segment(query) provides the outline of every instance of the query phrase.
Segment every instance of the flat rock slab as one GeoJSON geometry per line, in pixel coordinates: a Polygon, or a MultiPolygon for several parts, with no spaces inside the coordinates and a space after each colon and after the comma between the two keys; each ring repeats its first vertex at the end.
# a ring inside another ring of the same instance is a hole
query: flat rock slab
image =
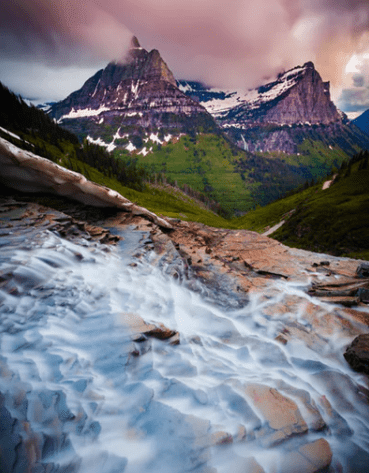
{"type": "Polygon", "coordinates": [[[329,444],[326,440],[321,438],[311,443],[306,444],[300,447],[297,451],[289,452],[283,457],[278,470],[272,469],[271,472],[296,473],[319,473],[327,470],[332,460],[332,452],[329,444]]]}
{"type": "Polygon", "coordinates": [[[125,324],[129,327],[133,335],[133,339],[140,342],[139,337],[142,335],[155,338],[162,340],[170,339],[171,344],[179,344],[179,334],[175,331],[168,328],[161,324],[154,325],[154,324],[145,322],[144,319],[137,314],[131,313],[121,313],[120,316],[120,321],[125,324]]]}
{"type": "Polygon", "coordinates": [[[269,445],[278,444],[292,436],[304,434],[308,431],[308,427],[300,412],[295,402],[289,398],[284,396],[277,390],[268,386],[257,384],[246,385],[245,392],[252,402],[255,408],[261,415],[268,424],[270,428],[274,430],[271,434],[266,436],[265,440],[269,445]]]}
{"type": "Polygon", "coordinates": [[[363,372],[369,375],[369,334],[361,334],[355,338],[344,354],[346,360],[355,371],[363,372]]]}

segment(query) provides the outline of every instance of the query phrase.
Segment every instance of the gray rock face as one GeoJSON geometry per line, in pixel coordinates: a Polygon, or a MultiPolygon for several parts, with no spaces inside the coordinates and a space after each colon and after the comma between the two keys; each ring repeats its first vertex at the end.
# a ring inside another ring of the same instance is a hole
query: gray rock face
{"type": "Polygon", "coordinates": [[[361,334],[355,338],[344,354],[346,360],[355,371],[363,372],[369,375],[369,334],[361,334]]]}
{"type": "Polygon", "coordinates": [[[350,155],[356,152],[352,147],[352,143],[356,143],[365,148],[369,143],[367,138],[356,126],[351,124],[344,113],[339,111],[331,100],[329,82],[324,82],[311,61],[302,66],[298,66],[279,75],[277,79],[256,89],[245,92],[225,91],[210,88],[199,83],[182,81],[178,84],[186,94],[202,103],[205,107],[238,146],[252,152],[266,152],[281,151],[288,154],[294,154],[298,153],[298,147],[306,138],[322,141],[325,146],[338,146],[350,155]]]}
{"type": "Polygon", "coordinates": [[[276,81],[261,87],[257,90],[257,95],[253,94],[245,97],[246,101],[220,117],[220,121],[230,125],[234,123],[241,124],[243,128],[253,127],[257,124],[271,124],[286,125],[299,123],[320,124],[328,124],[337,121],[341,121],[342,117],[331,100],[328,82],[323,82],[319,74],[315,69],[313,62],[308,62],[302,67],[297,67],[281,75],[276,81]]]}
{"type": "Polygon", "coordinates": [[[139,46],[137,38],[133,38],[130,50],[122,61],[109,63],[105,69],[100,70],[85,83],[82,88],[74,92],[64,100],[53,105],[49,113],[63,125],[81,137],[91,136],[96,138],[101,136],[102,127],[112,126],[111,137],[120,128],[121,138],[125,131],[132,131],[132,127],[153,131],[159,129],[169,132],[174,131],[184,131],[188,128],[192,128],[201,123],[205,128],[214,129],[216,125],[210,114],[207,113],[203,106],[185,95],[177,86],[173,74],[161,57],[159,52],[155,49],[149,52],[139,46]]]}

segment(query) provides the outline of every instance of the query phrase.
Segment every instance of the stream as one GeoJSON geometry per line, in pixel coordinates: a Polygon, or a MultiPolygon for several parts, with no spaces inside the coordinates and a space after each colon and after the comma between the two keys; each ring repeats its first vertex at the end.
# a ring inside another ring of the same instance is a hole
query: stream
{"type": "MultiPolygon", "coordinates": [[[[369,468],[369,415],[366,377],[351,370],[342,355],[351,340],[344,326],[335,329],[329,338],[317,333],[313,343],[297,340],[284,344],[274,340],[287,321],[294,319],[310,335],[312,329],[303,312],[312,298],[306,294],[307,282],[294,283],[271,279],[269,295],[252,293],[247,303],[234,304],[201,289],[201,281],[193,291],[184,278],[172,278],[165,269],[152,264],[153,252],[148,251],[139,259],[132,257],[150,236],[142,232],[122,232],[123,240],[115,247],[82,240],[75,244],[50,231],[25,225],[22,231],[3,230],[0,239],[0,469],[1,473],[44,472],[120,473],[226,473],[314,471],[294,466],[282,467],[286,458],[292,458],[301,446],[322,439],[328,442],[333,455],[329,472],[367,472],[369,468]],[[127,320],[133,313],[154,324],[162,323],[180,334],[180,344],[172,346],[165,340],[150,338],[134,341],[127,320]],[[298,311],[272,316],[273,308],[283,303],[286,294],[300,300],[298,311]]],[[[331,313],[336,307],[325,304],[324,309],[331,313]]]]}

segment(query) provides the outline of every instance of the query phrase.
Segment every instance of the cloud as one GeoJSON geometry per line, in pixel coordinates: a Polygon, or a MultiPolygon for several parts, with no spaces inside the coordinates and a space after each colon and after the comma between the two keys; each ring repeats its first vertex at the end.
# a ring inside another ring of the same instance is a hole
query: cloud
{"type": "Polygon", "coordinates": [[[338,100],[338,104],[341,109],[348,112],[362,112],[369,109],[369,54],[364,54],[357,57],[356,60],[355,68],[357,72],[351,73],[351,79],[352,81],[349,87],[343,89],[341,94],[338,100]]]}
{"type": "Polygon", "coordinates": [[[331,80],[334,86],[339,86],[344,76],[345,66],[353,53],[363,53],[369,46],[369,2],[365,0],[253,0],[185,0],[85,0],[81,3],[68,0],[14,0],[3,5],[0,21],[0,37],[3,59],[21,62],[25,60],[56,68],[89,67],[123,57],[131,34],[135,34],[146,49],[158,49],[177,78],[198,79],[217,86],[248,88],[258,85],[281,71],[310,60],[314,61],[324,80],[331,80]]]}

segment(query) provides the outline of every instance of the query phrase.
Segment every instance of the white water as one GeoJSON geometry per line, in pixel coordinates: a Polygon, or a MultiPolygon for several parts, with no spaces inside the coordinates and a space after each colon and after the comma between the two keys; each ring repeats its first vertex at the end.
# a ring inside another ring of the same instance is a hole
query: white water
{"type": "Polygon", "coordinates": [[[0,275],[8,281],[0,289],[0,391],[5,397],[5,406],[14,418],[28,422],[36,435],[55,437],[54,447],[44,447],[43,461],[62,465],[75,464],[80,473],[119,473],[246,472],[239,466],[243,458],[254,457],[267,472],[272,472],[287,450],[293,450],[301,444],[320,438],[328,440],[333,452],[332,471],[357,472],[368,472],[369,430],[369,406],[359,387],[365,384],[364,377],[351,371],[341,354],[350,341],[346,331],[336,329],[329,339],[318,334],[315,346],[305,346],[299,339],[283,345],[273,340],[291,318],[309,333],[310,327],[303,310],[311,299],[303,292],[304,287],[271,280],[270,297],[254,295],[247,306],[234,310],[202,298],[201,293],[190,292],[185,282],[177,282],[151,265],[149,256],[135,267],[128,266],[143,234],[131,232],[119,247],[110,249],[85,242],[77,246],[51,233],[28,229],[26,234],[3,235],[0,239],[0,275]],[[288,439],[279,446],[269,445],[266,421],[244,392],[250,382],[277,388],[283,394],[296,402],[309,427],[309,433],[288,439]],[[155,339],[133,344],[123,316],[130,313],[138,314],[147,321],[160,322],[180,333],[181,344],[176,347],[155,339]],[[298,311],[272,317],[269,312],[291,293],[301,300],[298,311]],[[305,397],[327,424],[322,431],[316,432],[303,401],[305,397]],[[223,430],[234,437],[233,444],[213,445],[210,434],[223,430]],[[333,406],[332,412],[326,408],[326,400],[333,406]],[[141,351],[138,357],[131,354],[134,349],[141,351]],[[68,442],[60,440],[65,433],[68,442]]]}

